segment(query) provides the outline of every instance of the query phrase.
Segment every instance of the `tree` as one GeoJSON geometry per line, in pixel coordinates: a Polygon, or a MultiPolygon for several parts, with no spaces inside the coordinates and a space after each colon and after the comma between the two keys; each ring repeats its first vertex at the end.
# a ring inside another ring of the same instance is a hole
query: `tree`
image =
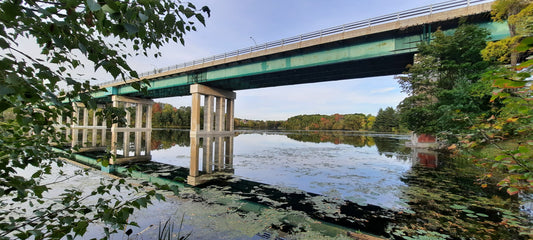
{"type": "MultiPolygon", "coordinates": [[[[533,90],[532,84],[533,61],[531,57],[533,50],[533,32],[530,25],[526,26],[524,24],[533,21],[533,3],[524,4],[523,1],[500,1],[496,2],[495,6],[509,6],[500,11],[493,11],[494,19],[498,20],[502,18],[499,14],[505,13],[511,24],[515,24],[514,36],[495,43],[504,42],[510,39],[518,39],[516,43],[508,48],[504,54],[516,53],[524,57],[517,60],[524,60],[520,64],[508,66],[503,62],[487,71],[483,76],[483,80],[491,84],[492,95],[490,100],[496,110],[493,114],[471,119],[470,131],[463,133],[459,142],[462,152],[473,158],[481,166],[486,167],[487,171],[482,178],[484,187],[494,179],[499,187],[506,188],[507,192],[512,195],[522,192],[531,192],[533,188],[533,152],[531,148],[533,144],[533,117],[533,90]],[[509,7],[511,3],[522,3],[518,8],[509,7]],[[491,149],[491,154],[486,154],[490,151],[481,151],[481,150],[491,149]],[[475,153],[470,152],[477,149],[475,153]]],[[[526,234],[533,236],[531,228],[526,234]]]]}
{"type": "MultiPolygon", "coordinates": [[[[140,54],[148,55],[150,49],[156,49],[171,41],[184,43],[184,34],[196,30],[196,23],[205,24],[205,15],[209,16],[210,10],[206,6],[198,9],[191,3],[184,4],[170,0],[154,1],[70,0],[66,1],[52,0],[36,1],[6,0],[0,2],[0,46],[2,53],[0,60],[0,112],[13,111],[14,119],[5,119],[0,124],[0,196],[2,203],[0,214],[0,238],[58,238],[79,236],[84,234],[89,223],[99,221],[110,224],[104,228],[106,232],[115,231],[116,227],[134,223],[127,221],[134,209],[146,206],[153,197],[163,198],[152,190],[139,197],[113,195],[111,190],[130,189],[139,190],[118,179],[104,184],[91,193],[86,193],[67,188],[57,201],[43,201],[43,194],[52,186],[41,181],[56,165],[61,166],[60,157],[71,158],[70,149],[65,153],[53,151],[51,144],[59,145],[68,140],[54,126],[58,117],[72,115],[72,101],[81,101],[91,109],[96,109],[96,100],[91,98],[90,91],[99,88],[91,86],[90,81],[79,82],[74,79],[87,77],[72,74],[79,67],[85,67],[85,61],[94,64],[94,70],[103,69],[114,77],[138,77],[137,73],[127,64],[127,57],[140,54]],[[33,39],[39,47],[42,57],[36,56],[17,43],[22,38],[33,39]],[[21,203],[34,207],[32,216],[12,215],[26,209],[20,209],[21,203]],[[92,193],[100,200],[91,204],[84,201],[92,193]],[[17,169],[31,171],[30,175],[21,175],[17,169]]],[[[102,114],[114,122],[122,121],[123,111],[108,107],[102,114]]],[[[131,83],[132,87],[142,90],[141,83],[131,83]]],[[[102,164],[106,166],[108,158],[102,158],[102,164]]]]}
{"type": "MultiPolygon", "coordinates": [[[[517,44],[519,40],[517,37],[519,35],[518,31],[524,31],[524,29],[531,29],[531,24],[533,20],[525,18],[519,14],[521,11],[523,15],[526,11],[521,10],[526,9],[529,4],[529,11],[533,11],[533,7],[530,0],[498,0],[492,5],[492,9],[491,14],[494,21],[504,22],[503,21],[507,20],[510,32],[510,38],[504,41],[499,41],[499,46],[491,46],[494,48],[498,47],[505,49],[506,55],[510,56],[510,61],[511,65],[516,65],[519,60],[520,56],[518,52],[512,50],[517,44]]],[[[485,50],[489,52],[489,49],[485,50]]]]}
{"type": "Polygon", "coordinates": [[[407,75],[399,77],[399,82],[405,92],[410,95],[399,104],[400,118],[402,122],[410,130],[420,133],[436,133],[445,131],[456,132],[464,128],[467,124],[466,119],[490,111],[490,84],[478,80],[490,64],[482,59],[480,51],[485,48],[488,34],[486,30],[473,25],[461,24],[453,34],[448,35],[444,32],[439,30],[434,34],[435,38],[431,43],[423,43],[418,46],[419,54],[416,58],[414,63],[409,69],[407,75]]]}
{"type": "Polygon", "coordinates": [[[384,110],[380,108],[376,117],[376,119],[374,123],[373,128],[374,131],[387,132],[393,132],[398,130],[399,128],[399,123],[396,111],[391,107],[388,107],[384,110]]]}

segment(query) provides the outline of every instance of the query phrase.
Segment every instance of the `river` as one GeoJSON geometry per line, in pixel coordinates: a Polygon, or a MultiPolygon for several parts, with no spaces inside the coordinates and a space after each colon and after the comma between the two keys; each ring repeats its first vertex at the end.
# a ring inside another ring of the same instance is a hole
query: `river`
{"type": "MultiPolygon", "coordinates": [[[[224,178],[201,184],[203,188],[217,186],[230,192],[269,206],[293,209],[308,212],[311,216],[348,227],[352,226],[372,233],[400,237],[420,235],[443,239],[450,238],[502,239],[520,238],[519,232],[531,227],[531,196],[510,197],[502,190],[490,187],[483,189],[476,181],[479,169],[466,160],[451,159],[435,153],[414,150],[404,147],[409,137],[404,135],[333,131],[274,132],[270,131],[239,131],[232,139],[233,154],[230,162],[221,167],[227,173],[224,178]],[[357,208],[363,212],[368,210],[371,214],[353,212],[350,208],[357,208]],[[382,225],[377,227],[368,225],[382,225]]],[[[189,131],[160,129],[152,131],[151,148],[152,161],[187,168],[191,165],[189,131]]],[[[205,168],[200,165],[200,174],[205,173],[205,168]]]]}

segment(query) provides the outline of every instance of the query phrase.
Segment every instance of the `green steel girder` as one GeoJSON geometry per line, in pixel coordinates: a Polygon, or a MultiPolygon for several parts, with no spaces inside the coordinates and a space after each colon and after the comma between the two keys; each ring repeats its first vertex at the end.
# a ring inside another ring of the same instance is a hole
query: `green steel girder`
{"type": "MultiPolygon", "coordinates": [[[[413,56],[417,50],[416,45],[423,41],[427,41],[431,36],[428,30],[440,27],[448,34],[452,33],[457,25],[457,21],[451,22],[438,23],[367,36],[316,46],[291,51],[253,59],[240,61],[174,76],[151,80],[147,95],[139,92],[130,86],[124,85],[111,88],[104,92],[98,92],[92,95],[98,98],[106,98],[112,94],[124,95],[148,98],[157,98],[189,95],[189,85],[197,83],[228,90],[238,90],[338,80],[399,74],[405,71],[405,67],[413,61],[413,56]]],[[[493,40],[503,39],[510,34],[506,23],[502,23],[474,20],[476,24],[489,30],[493,40]]],[[[480,18],[485,19],[486,15],[480,18]]]]}

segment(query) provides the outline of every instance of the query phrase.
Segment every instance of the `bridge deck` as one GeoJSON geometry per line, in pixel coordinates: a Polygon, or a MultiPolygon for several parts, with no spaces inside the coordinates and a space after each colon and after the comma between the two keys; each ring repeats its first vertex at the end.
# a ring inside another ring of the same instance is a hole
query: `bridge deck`
{"type": "MultiPolygon", "coordinates": [[[[489,13],[493,2],[489,2],[411,18],[394,21],[327,35],[328,32],[320,32],[323,36],[284,45],[282,40],[280,46],[262,49],[261,45],[243,54],[212,61],[202,62],[192,66],[158,72],[141,78],[150,80],[151,84],[146,97],[128,85],[140,79],[119,81],[103,85],[109,92],[94,93],[95,97],[107,97],[111,94],[153,98],[189,95],[189,85],[197,83],[228,90],[237,90],[266,87],[347,79],[398,74],[404,72],[407,65],[412,63],[417,43],[430,40],[430,32],[438,28],[453,30],[458,24],[458,18],[468,17],[468,21],[486,27],[493,34],[492,39],[501,39],[508,35],[507,24],[491,22],[489,13]]],[[[376,18],[372,21],[379,23],[381,18],[376,18]]],[[[332,28],[330,32],[339,31],[332,28]]]]}

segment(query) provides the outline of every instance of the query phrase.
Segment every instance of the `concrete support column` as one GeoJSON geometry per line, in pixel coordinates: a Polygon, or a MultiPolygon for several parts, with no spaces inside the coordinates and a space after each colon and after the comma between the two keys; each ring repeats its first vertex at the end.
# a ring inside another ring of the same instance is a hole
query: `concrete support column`
{"type": "Polygon", "coordinates": [[[88,129],[86,128],[88,125],[88,109],[85,107],[83,107],[83,124],[82,126],[84,127],[82,131],[82,146],[86,147],[87,146],[88,134],[88,129]]]}
{"type": "MultiPolygon", "coordinates": [[[[102,131],[101,146],[105,146],[106,142],[107,125],[107,123],[105,118],[102,118],[102,131]]],[[[104,106],[100,107],[102,108],[106,107],[104,106]]]]}
{"type": "MultiPolygon", "coordinates": [[[[141,104],[137,104],[136,108],[135,123],[135,128],[139,129],[142,128],[143,105],[141,104]]],[[[136,131],[135,134],[135,156],[140,156],[141,152],[142,138],[142,132],[140,131],[136,131]]]]}
{"type": "MultiPolygon", "coordinates": [[[[92,130],[92,146],[96,146],[97,144],[97,136],[98,130],[95,128],[93,129],[92,130]]],[[[99,126],[98,125],[97,111],[95,110],[93,110],[93,114],[92,115],[93,119],[92,126],[95,127],[99,126]]]]}
{"type": "Polygon", "coordinates": [[[197,185],[209,180],[211,174],[218,174],[217,171],[225,171],[227,166],[232,165],[233,150],[233,146],[227,146],[234,143],[232,140],[226,142],[226,138],[233,139],[234,123],[233,125],[234,101],[237,95],[233,92],[209,87],[198,84],[195,84],[190,86],[190,92],[192,96],[191,123],[191,129],[190,133],[191,139],[191,154],[190,171],[187,182],[192,185],[197,185]],[[208,176],[200,176],[199,171],[200,158],[199,145],[200,138],[203,139],[202,169],[208,176]],[[203,129],[200,125],[201,96],[204,96],[204,114],[203,129]]]}
{"type": "Polygon", "coordinates": [[[204,99],[204,131],[209,132],[213,130],[214,116],[214,97],[210,95],[206,95],[204,99]]]}
{"type": "Polygon", "coordinates": [[[215,162],[216,170],[220,170],[224,169],[224,154],[225,156],[224,147],[224,141],[223,137],[216,137],[215,140],[215,162]]]}
{"type": "Polygon", "coordinates": [[[151,130],[145,132],[145,144],[146,146],[145,155],[150,155],[151,151],[151,130]]]}
{"type": "MultiPolygon", "coordinates": [[[[118,135],[118,131],[117,133],[118,127],[118,123],[112,123],[111,132],[111,154],[115,155],[115,157],[117,153],[118,135]]],[[[112,98],[112,107],[117,108],[119,107],[119,102],[116,95],[113,95],[112,98]]],[[[111,159],[109,164],[113,164],[113,159],[111,159]]]]}
{"type": "Polygon", "coordinates": [[[225,140],[225,165],[228,166],[233,166],[233,154],[234,138],[232,137],[226,137],[225,140]]]}
{"type": "Polygon", "coordinates": [[[202,169],[207,173],[211,173],[212,172],[213,158],[213,138],[209,136],[208,137],[204,137],[203,154],[203,165],[202,169]]]}
{"type": "Polygon", "coordinates": [[[73,107],[74,109],[73,113],[74,113],[71,121],[72,135],[71,134],[72,139],[71,140],[71,147],[75,147],[77,143],[78,139],[78,135],[79,129],[78,131],[79,119],[79,109],[77,103],[73,103],[73,107]]]}
{"type": "Polygon", "coordinates": [[[215,130],[217,132],[225,131],[225,113],[226,115],[225,108],[225,99],[221,97],[216,97],[216,103],[215,130]]]}
{"type": "MultiPolygon", "coordinates": [[[[130,135],[130,131],[124,131],[123,134],[123,155],[124,157],[128,157],[130,148],[129,149],[130,135]]],[[[131,125],[131,114],[128,108],[132,105],[129,103],[125,103],[124,106],[126,113],[125,118],[126,122],[126,126],[124,127],[129,128],[131,125]]]]}
{"type": "Polygon", "coordinates": [[[113,95],[112,99],[114,107],[119,107],[122,102],[126,112],[126,124],[124,127],[120,127],[115,122],[111,128],[112,132],[112,139],[111,144],[112,154],[117,155],[117,148],[118,134],[123,133],[123,157],[117,158],[115,162],[112,158],[110,161],[111,164],[117,164],[135,161],[146,161],[151,159],[150,152],[151,145],[152,109],[153,101],[151,100],[113,95]],[[130,156],[130,139],[133,132],[134,137],[133,141],[135,147],[133,156],[130,156]],[[131,112],[127,108],[133,105],[135,106],[135,117],[132,122],[131,112]],[[145,138],[145,145],[146,149],[144,155],[142,155],[143,131],[145,138]],[[146,124],[143,126],[143,119],[146,124]],[[146,114],[144,111],[146,108],[146,114]],[[145,115],[146,119],[143,118],[145,115]]]}
{"type": "Polygon", "coordinates": [[[131,107],[131,104],[129,103],[125,103],[124,105],[124,109],[126,113],[125,117],[126,123],[125,122],[126,126],[124,127],[130,127],[131,123],[131,112],[129,111],[129,107],[131,107]]]}
{"type": "MultiPolygon", "coordinates": [[[[200,131],[200,119],[201,101],[201,97],[200,93],[197,92],[192,94],[192,98],[191,117],[191,129],[191,133],[196,133],[200,131]]],[[[191,141],[192,143],[192,138],[191,141]]]]}
{"type": "Polygon", "coordinates": [[[71,132],[72,129],[71,128],[72,123],[71,119],[72,118],[67,116],[65,120],[66,130],[65,136],[67,140],[70,137],[72,137],[71,132]]]}
{"type": "Polygon", "coordinates": [[[226,131],[234,131],[234,99],[227,99],[227,104],[226,123],[226,131]]]}
{"type": "Polygon", "coordinates": [[[191,135],[200,134],[202,128],[202,133],[215,133],[213,134],[225,133],[234,131],[234,125],[233,121],[234,117],[234,100],[236,96],[235,92],[213,88],[197,84],[195,84],[190,86],[190,91],[192,95],[191,124],[191,135]],[[200,120],[201,98],[202,94],[204,97],[204,118],[203,127],[200,126],[200,120]],[[216,97],[215,107],[213,106],[213,102],[216,97]],[[213,129],[213,123],[214,121],[214,132],[213,129]]]}
{"type": "Polygon", "coordinates": [[[191,159],[190,166],[189,177],[195,177],[199,176],[199,138],[195,136],[191,136],[191,159]]]}
{"type": "Polygon", "coordinates": [[[145,121],[146,123],[145,128],[150,130],[151,132],[152,126],[152,105],[150,104],[151,105],[147,105],[146,121],[145,121]]]}

